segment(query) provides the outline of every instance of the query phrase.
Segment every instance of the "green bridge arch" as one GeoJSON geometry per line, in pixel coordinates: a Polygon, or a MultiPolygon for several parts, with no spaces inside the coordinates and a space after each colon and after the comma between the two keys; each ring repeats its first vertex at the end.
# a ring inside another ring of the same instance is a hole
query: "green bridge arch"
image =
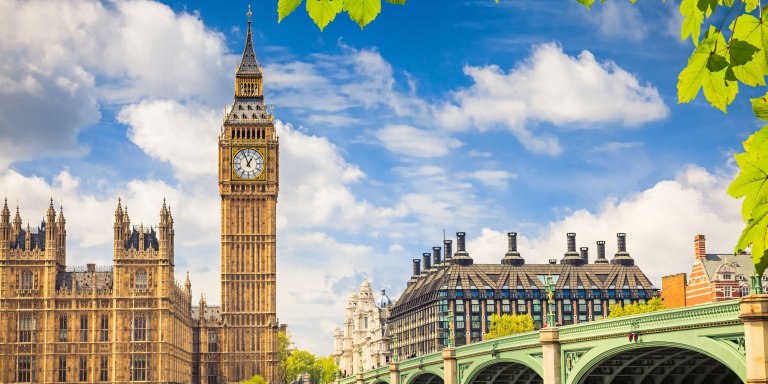
{"type": "Polygon", "coordinates": [[[543,368],[542,361],[528,354],[524,353],[506,352],[508,353],[501,353],[496,357],[479,359],[469,366],[467,370],[466,379],[458,384],[470,384],[476,382],[479,375],[485,372],[487,368],[497,365],[509,366],[518,365],[527,369],[536,374],[539,378],[543,377],[543,368]]]}

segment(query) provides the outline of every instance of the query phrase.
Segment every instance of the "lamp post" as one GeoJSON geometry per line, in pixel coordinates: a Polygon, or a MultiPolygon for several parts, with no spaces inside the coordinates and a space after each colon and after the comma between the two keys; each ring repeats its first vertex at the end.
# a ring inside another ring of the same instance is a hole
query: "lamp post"
{"type": "Polygon", "coordinates": [[[448,313],[446,317],[448,323],[449,329],[449,334],[447,346],[449,347],[453,347],[454,341],[454,337],[453,318],[453,314],[452,310],[449,309],[448,313]]]}
{"type": "Polygon", "coordinates": [[[555,314],[555,302],[553,298],[555,289],[554,278],[550,275],[546,277],[546,289],[548,300],[547,323],[547,327],[556,327],[555,314]]]}
{"type": "Polygon", "coordinates": [[[398,353],[397,346],[398,338],[397,334],[395,334],[392,336],[393,346],[394,344],[392,358],[394,362],[397,362],[398,360],[398,353]]]}

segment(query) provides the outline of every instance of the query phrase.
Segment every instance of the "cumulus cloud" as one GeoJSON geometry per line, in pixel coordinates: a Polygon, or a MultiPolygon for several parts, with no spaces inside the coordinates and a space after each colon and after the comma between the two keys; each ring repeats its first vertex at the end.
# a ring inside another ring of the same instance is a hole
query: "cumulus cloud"
{"type": "Polygon", "coordinates": [[[393,152],[402,154],[407,156],[424,158],[445,156],[454,149],[459,148],[462,144],[459,140],[449,137],[444,133],[421,129],[407,125],[389,125],[375,132],[376,138],[381,142],[384,147],[393,152]]]}
{"type": "MultiPolygon", "coordinates": [[[[518,249],[529,263],[546,263],[549,258],[561,259],[566,249],[566,232],[577,232],[577,245],[590,247],[590,259],[596,257],[595,244],[596,240],[606,240],[608,259],[616,252],[615,234],[621,232],[627,233],[627,248],[634,260],[656,285],[660,288],[661,276],[682,272],[689,273],[694,259],[692,242],[696,234],[706,234],[709,253],[731,253],[744,225],[740,215],[740,201],[732,198],[725,192],[732,178],[730,172],[714,173],[698,166],[689,166],[679,172],[675,179],[661,181],[646,190],[619,198],[609,198],[604,200],[600,209],[594,212],[582,209],[576,210],[559,220],[552,222],[539,234],[520,233],[518,249]]],[[[476,261],[496,263],[504,253],[506,235],[502,230],[485,228],[480,235],[468,240],[468,250],[476,261]]]]}
{"type": "Polygon", "coordinates": [[[530,57],[515,68],[506,73],[496,65],[481,67],[466,66],[463,71],[474,81],[470,87],[457,90],[453,96],[453,100],[438,107],[435,117],[442,126],[452,130],[466,130],[474,127],[480,130],[503,127],[511,131],[527,149],[539,153],[558,154],[561,150],[556,138],[546,134],[535,134],[529,127],[530,123],[544,122],[570,129],[583,129],[599,127],[605,123],[616,123],[629,127],[665,118],[669,112],[655,88],[650,85],[642,85],[635,75],[629,73],[611,62],[599,63],[589,51],[583,51],[576,57],[568,55],[556,44],[551,43],[535,47],[530,57]]]}
{"type": "Polygon", "coordinates": [[[479,171],[468,172],[462,175],[464,177],[475,180],[486,186],[498,188],[502,188],[506,187],[509,180],[517,177],[517,175],[503,170],[477,170],[479,171]]]}
{"type": "Polygon", "coordinates": [[[0,35],[7,37],[0,41],[0,127],[3,134],[0,144],[0,168],[16,160],[27,159],[45,150],[46,157],[79,154],[86,150],[78,145],[77,133],[100,120],[99,103],[121,103],[143,98],[196,98],[221,100],[228,93],[230,81],[229,73],[237,57],[229,54],[222,34],[206,28],[198,15],[183,13],[176,14],[168,6],[153,2],[139,1],[106,4],[90,1],[53,2],[41,7],[38,3],[19,1],[0,2],[0,35]]]}
{"type": "Polygon", "coordinates": [[[603,34],[611,38],[621,38],[634,41],[641,41],[647,34],[648,28],[639,13],[638,7],[628,2],[604,2],[600,7],[596,7],[585,12],[590,19],[599,30],[603,34]]]}

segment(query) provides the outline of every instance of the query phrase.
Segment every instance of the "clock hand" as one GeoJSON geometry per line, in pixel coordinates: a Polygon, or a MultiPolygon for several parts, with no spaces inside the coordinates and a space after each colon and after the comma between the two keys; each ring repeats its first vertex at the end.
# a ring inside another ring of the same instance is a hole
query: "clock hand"
{"type": "Polygon", "coordinates": [[[250,159],[246,157],[245,159],[246,161],[246,166],[248,167],[252,166],[250,165],[252,160],[254,159],[252,158],[250,158],[250,159]]]}

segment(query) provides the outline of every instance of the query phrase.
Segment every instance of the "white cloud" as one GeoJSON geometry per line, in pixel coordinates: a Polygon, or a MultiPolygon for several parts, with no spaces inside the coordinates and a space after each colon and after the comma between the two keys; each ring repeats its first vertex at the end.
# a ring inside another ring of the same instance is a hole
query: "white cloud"
{"type": "Polygon", "coordinates": [[[217,138],[221,121],[221,115],[197,103],[185,105],[173,100],[154,100],[126,106],[119,113],[117,117],[118,121],[129,126],[127,137],[138,146],[148,155],[154,158],[171,164],[178,178],[187,179],[204,176],[208,182],[213,181],[217,173],[217,138]]]}
{"type": "Polygon", "coordinates": [[[646,35],[648,31],[645,23],[640,15],[639,10],[637,6],[628,2],[614,1],[604,2],[600,7],[593,8],[586,13],[590,18],[602,34],[612,38],[622,38],[634,41],[641,41],[646,35]]]}
{"type": "Polygon", "coordinates": [[[466,173],[463,176],[477,181],[488,187],[501,188],[506,187],[509,180],[517,178],[517,175],[503,170],[480,170],[466,173]]]}
{"type": "Polygon", "coordinates": [[[474,127],[480,130],[503,127],[511,131],[527,149],[538,153],[556,154],[561,151],[557,139],[546,134],[535,135],[528,127],[533,122],[545,122],[567,128],[594,128],[606,123],[617,123],[630,127],[665,118],[669,112],[655,88],[649,85],[641,85],[637,78],[611,62],[599,63],[589,51],[583,51],[577,58],[565,54],[560,46],[551,43],[535,47],[532,56],[507,73],[494,65],[482,67],[466,66],[464,71],[474,82],[470,87],[458,90],[453,94],[454,101],[445,103],[435,111],[435,117],[440,124],[452,130],[464,130],[474,127]]]}
{"type": "Polygon", "coordinates": [[[449,137],[444,133],[416,128],[408,125],[388,125],[374,133],[378,140],[390,151],[408,156],[425,158],[430,157],[437,157],[444,156],[462,145],[459,140],[449,137]]]}
{"type": "MultiPolygon", "coordinates": [[[[546,263],[549,258],[561,259],[566,249],[566,232],[577,232],[577,246],[589,246],[591,261],[596,257],[595,240],[606,240],[608,259],[616,252],[615,234],[621,232],[627,233],[627,248],[636,263],[660,289],[661,276],[682,272],[689,273],[694,259],[692,242],[696,234],[706,234],[709,253],[730,253],[741,233],[743,225],[740,214],[740,201],[732,198],[725,192],[733,176],[727,173],[711,173],[705,169],[695,166],[688,166],[679,173],[675,179],[661,181],[649,189],[620,198],[606,198],[597,212],[580,209],[555,222],[550,223],[540,235],[520,233],[518,249],[528,263],[546,263]]],[[[506,235],[501,231],[485,228],[480,235],[468,241],[468,251],[479,262],[498,262],[505,251],[506,235]]]]}

